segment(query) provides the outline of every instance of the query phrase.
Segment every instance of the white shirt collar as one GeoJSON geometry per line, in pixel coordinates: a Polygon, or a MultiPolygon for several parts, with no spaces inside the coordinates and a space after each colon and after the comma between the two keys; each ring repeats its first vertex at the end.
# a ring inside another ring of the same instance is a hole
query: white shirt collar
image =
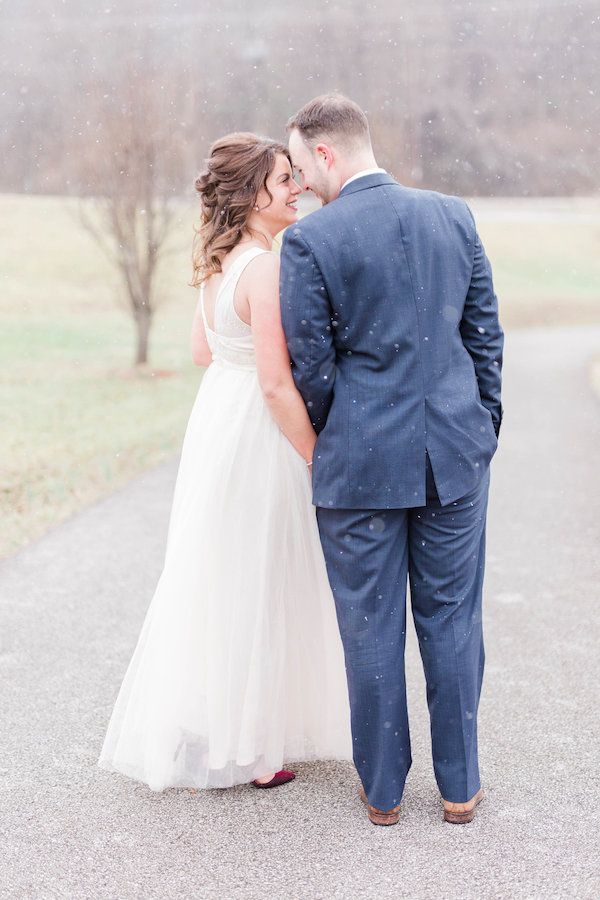
{"type": "Polygon", "coordinates": [[[382,168],[378,167],[375,167],[363,170],[350,177],[341,187],[340,192],[350,183],[356,179],[369,175],[374,174],[380,173],[387,174],[386,170],[382,168]]]}

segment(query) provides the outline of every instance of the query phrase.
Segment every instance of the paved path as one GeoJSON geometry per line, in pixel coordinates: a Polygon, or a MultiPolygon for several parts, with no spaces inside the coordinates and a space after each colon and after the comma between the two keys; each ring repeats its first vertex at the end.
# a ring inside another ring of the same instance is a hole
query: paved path
{"type": "Polygon", "coordinates": [[[600,713],[597,702],[600,679],[598,462],[600,441],[600,409],[585,380],[586,359],[600,348],[600,329],[513,332],[507,340],[505,392],[506,419],[493,473],[486,604],[487,668],[480,716],[482,775],[489,794],[475,823],[465,827],[443,825],[430,763],[423,681],[413,635],[408,652],[414,759],[399,825],[385,830],[369,824],[357,797],[357,778],[350,764],[300,765],[295,784],[270,793],[248,787],[195,795],[183,790],[154,794],[143,786],[97,769],[95,764],[113,702],[161,566],[175,464],[160,467],[55,530],[0,567],[0,664],[2,724],[0,735],[0,897],[18,898],[283,898],[593,898],[600,896],[599,830],[600,786],[600,713]]]}

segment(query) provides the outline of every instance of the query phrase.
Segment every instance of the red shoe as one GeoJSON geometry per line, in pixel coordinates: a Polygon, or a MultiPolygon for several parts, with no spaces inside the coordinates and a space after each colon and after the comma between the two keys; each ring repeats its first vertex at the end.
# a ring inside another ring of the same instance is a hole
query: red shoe
{"type": "Polygon", "coordinates": [[[252,783],[255,787],[260,789],[277,787],[295,779],[295,773],[288,770],[282,770],[277,772],[269,782],[261,783],[255,780],[252,783]]]}

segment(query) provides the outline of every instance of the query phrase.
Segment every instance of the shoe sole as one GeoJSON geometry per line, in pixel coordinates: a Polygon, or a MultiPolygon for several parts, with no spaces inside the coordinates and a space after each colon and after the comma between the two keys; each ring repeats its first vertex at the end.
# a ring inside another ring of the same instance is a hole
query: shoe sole
{"type": "Polygon", "coordinates": [[[399,812],[381,813],[375,812],[373,807],[370,806],[363,787],[361,787],[359,792],[360,798],[364,805],[366,806],[369,819],[373,824],[380,826],[388,826],[396,824],[399,820],[399,812]]]}
{"type": "Polygon", "coordinates": [[[477,808],[484,798],[485,794],[481,788],[476,796],[476,800],[472,809],[461,813],[453,813],[444,809],[444,821],[445,821],[451,824],[468,824],[474,819],[477,808]]]}

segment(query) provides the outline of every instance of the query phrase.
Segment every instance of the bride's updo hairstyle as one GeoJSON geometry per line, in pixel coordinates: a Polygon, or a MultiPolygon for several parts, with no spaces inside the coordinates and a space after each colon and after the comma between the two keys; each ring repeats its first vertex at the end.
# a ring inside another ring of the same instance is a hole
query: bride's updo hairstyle
{"type": "Polygon", "coordinates": [[[196,232],[192,257],[193,271],[192,285],[197,287],[213,274],[221,272],[221,264],[224,257],[241,239],[243,234],[251,231],[247,224],[260,191],[263,187],[272,201],[272,196],[266,187],[266,179],[272,171],[278,154],[283,154],[290,160],[289,151],[284,144],[249,133],[232,133],[218,140],[212,145],[205,169],[195,181],[195,187],[201,199],[201,223],[196,232]]]}

